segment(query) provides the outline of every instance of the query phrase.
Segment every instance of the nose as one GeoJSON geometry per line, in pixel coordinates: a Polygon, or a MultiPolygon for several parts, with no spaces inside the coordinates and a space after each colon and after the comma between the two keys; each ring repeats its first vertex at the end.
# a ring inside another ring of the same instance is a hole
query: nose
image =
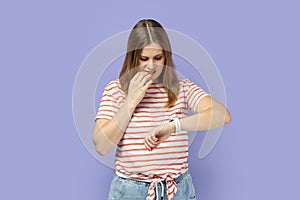
{"type": "Polygon", "coordinates": [[[154,63],[153,59],[148,59],[147,65],[153,65],[154,63]]]}
{"type": "Polygon", "coordinates": [[[148,68],[155,68],[156,66],[156,64],[153,59],[148,59],[148,61],[145,66],[148,68]]]}

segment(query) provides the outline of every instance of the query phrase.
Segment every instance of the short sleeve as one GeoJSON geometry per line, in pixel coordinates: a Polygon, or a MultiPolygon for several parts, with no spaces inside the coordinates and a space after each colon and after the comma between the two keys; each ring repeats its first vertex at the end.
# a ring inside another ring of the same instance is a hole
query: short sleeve
{"type": "Polygon", "coordinates": [[[201,88],[195,84],[190,80],[188,79],[184,79],[184,84],[186,89],[185,90],[187,91],[186,95],[186,99],[188,107],[188,109],[194,112],[196,112],[197,106],[199,102],[203,97],[208,96],[212,96],[209,94],[201,88]]]}
{"type": "Polygon", "coordinates": [[[110,120],[118,111],[120,107],[120,102],[122,101],[124,94],[120,87],[118,79],[114,81],[112,81],[105,86],[99,106],[97,113],[97,114],[94,120],[101,118],[110,120]]]}

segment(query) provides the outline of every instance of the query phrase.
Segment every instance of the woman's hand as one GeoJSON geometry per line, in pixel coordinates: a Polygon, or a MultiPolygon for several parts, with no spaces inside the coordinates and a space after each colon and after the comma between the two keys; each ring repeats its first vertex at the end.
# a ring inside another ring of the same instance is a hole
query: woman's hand
{"type": "Polygon", "coordinates": [[[152,151],[152,149],[157,148],[159,144],[167,139],[171,134],[171,133],[175,132],[175,124],[174,122],[170,122],[166,124],[164,124],[152,130],[150,133],[144,140],[145,147],[150,151],[152,151]]]}
{"type": "Polygon", "coordinates": [[[141,72],[137,72],[133,78],[131,80],[128,89],[127,99],[129,104],[132,106],[136,107],[138,105],[145,95],[146,91],[151,84],[153,83],[153,80],[150,79],[151,75],[150,73],[143,71],[141,72]]]}

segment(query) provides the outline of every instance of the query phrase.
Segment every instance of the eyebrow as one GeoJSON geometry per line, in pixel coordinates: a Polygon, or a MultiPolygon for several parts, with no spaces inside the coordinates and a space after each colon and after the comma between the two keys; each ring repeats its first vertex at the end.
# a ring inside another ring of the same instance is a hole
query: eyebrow
{"type": "MultiPolygon", "coordinates": [[[[161,54],[158,54],[153,57],[159,56],[163,56],[162,52],[161,54]]],[[[149,58],[147,56],[139,55],[142,57],[144,57],[149,58]]]]}

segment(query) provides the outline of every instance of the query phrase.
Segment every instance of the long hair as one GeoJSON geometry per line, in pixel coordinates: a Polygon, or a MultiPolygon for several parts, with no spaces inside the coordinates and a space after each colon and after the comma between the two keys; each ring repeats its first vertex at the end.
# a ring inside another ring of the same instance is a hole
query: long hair
{"type": "Polygon", "coordinates": [[[169,107],[173,105],[176,101],[179,93],[179,83],[174,63],[172,58],[172,54],[170,42],[166,32],[160,23],[152,19],[143,19],[138,22],[133,28],[130,33],[128,40],[127,47],[127,51],[120,74],[119,75],[119,80],[121,85],[121,89],[127,94],[130,81],[137,72],[138,71],[137,67],[140,56],[142,51],[144,47],[154,42],[160,45],[162,49],[165,59],[164,68],[160,75],[158,79],[159,83],[163,84],[167,92],[168,96],[168,104],[164,107],[169,107]]]}

